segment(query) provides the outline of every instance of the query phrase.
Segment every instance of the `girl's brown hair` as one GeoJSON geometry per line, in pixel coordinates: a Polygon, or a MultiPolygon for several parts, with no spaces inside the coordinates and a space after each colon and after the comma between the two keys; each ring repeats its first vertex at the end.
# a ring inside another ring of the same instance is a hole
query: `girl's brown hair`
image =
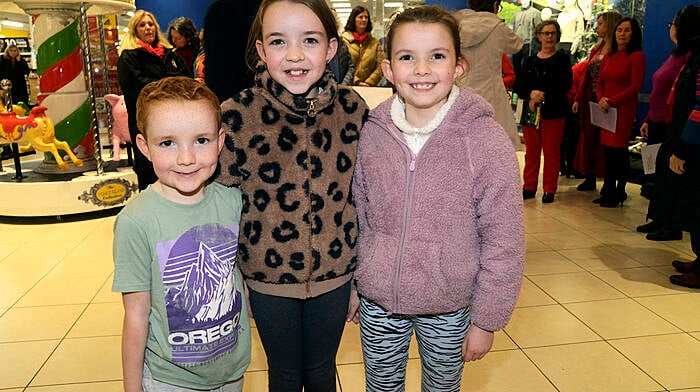
{"type": "Polygon", "coordinates": [[[397,28],[401,25],[407,23],[434,23],[442,25],[449,31],[457,57],[459,58],[461,45],[459,30],[459,26],[455,18],[441,7],[435,6],[416,6],[418,7],[409,8],[395,15],[389,26],[385,42],[386,59],[391,60],[391,56],[392,42],[397,28]]]}

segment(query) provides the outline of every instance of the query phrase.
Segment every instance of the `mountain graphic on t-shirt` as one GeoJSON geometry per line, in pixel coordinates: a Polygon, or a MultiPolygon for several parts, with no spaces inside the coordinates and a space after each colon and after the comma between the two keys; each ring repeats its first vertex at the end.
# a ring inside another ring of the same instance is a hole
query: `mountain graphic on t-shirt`
{"type": "Polygon", "coordinates": [[[220,259],[212,249],[202,242],[200,242],[197,260],[193,262],[187,271],[179,291],[174,295],[173,300],[180,308],[190,314],[192,323],[204,322],[217,319],[231,311],[235,301],[235,293],[233,269],[233,263],[228,263],[220,259]]]}

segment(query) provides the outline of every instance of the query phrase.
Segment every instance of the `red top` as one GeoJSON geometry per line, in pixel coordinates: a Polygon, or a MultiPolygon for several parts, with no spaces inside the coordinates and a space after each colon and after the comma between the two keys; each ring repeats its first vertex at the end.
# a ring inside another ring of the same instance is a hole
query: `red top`
{"type": "Polygon", "coordinates": [[[636,116],[637,111],[638,95],[642,88],[646,66],[643,52],[640,50],[627,54],[624,50],[609,54],[604,60],[601,69],[596,92],[598,99],[607,97],[609,105],[618,109],[617,126],[615,134],[601,128],[601,144],[613,147],[627,147],[636,116]]]}
{"type": "Polygon", "coordinates": [[[515,83],[516,75],[514,71],[513,67],[507,55],[504,52],[502,55],[502,76],[504,84],[506,89],[511,89],[515,83]]]}

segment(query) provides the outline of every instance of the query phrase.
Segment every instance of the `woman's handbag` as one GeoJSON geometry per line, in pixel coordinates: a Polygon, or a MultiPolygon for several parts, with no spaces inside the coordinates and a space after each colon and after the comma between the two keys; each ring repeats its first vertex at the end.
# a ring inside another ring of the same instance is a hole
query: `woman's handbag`
{"type": "Polygon", "coordinates": [[[530,110],[529,105],[529,100],[526,100],[518,98],[516,106],[516,111],[515,116],[516,120],[519,124],[528,126],[532,128],[539,129],[541,117],[541,105],[536,105],[534,111],[530,110]]]}

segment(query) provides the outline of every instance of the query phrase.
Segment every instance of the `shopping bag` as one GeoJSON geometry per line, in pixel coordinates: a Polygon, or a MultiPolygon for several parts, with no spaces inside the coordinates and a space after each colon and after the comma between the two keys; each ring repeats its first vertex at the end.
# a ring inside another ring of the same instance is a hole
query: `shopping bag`
{"type": "Polygon", "coordinates": [[[529,126],[529,127],[539,129],[541,117],[541,105],[536,105],[535,110],[531,111],[529,108],[529,100],[525,100],[518,98],[516,106],[516,111],[515,116],[516,120],[519,124],[529,126]]]}

